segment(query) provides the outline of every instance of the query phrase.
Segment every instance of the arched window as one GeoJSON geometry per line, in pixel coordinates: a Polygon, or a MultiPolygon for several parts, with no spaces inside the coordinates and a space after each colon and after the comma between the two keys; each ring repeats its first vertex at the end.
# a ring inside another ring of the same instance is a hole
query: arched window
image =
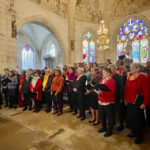
{"type": "Polygon", "coordinates": [[[25,70],[29,69],[30,68],[34,68],[34,55],[32,50],[28,44],[26,44],[22,51],[22,69],[25,70]]]}
{"type": "Polygon", "coordinates": [[[95,43],[93,39],[92,34],[89,32],[84,35],[83,46],[83,62],[88,63],[86,62],[93,63],[95,59],[95,43]]]}
{"type": "Polygon", "coordinates": [[[56,48],[53,42],[51,41],[49,41],[47,45],[46,55],[49,56],[55,57],[56,55],[56,48]]]}
{"type": "Polygon", "coordinates": [[[138,19],[129,19],[124,25],[120,27],[120,30],[117,35],[117,58],[118,60],[119,56],[124,55],[128,58],[132,58],[134,62],[138,62],[145,63],[148,58],[148,28],[144,22],[138,19]]]}

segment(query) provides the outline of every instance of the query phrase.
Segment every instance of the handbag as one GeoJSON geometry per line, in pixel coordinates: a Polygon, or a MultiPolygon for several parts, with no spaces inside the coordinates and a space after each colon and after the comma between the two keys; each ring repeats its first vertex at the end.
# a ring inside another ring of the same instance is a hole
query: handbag
{"type": "Polygon", "coordinates": [[[32,91],[31,96],[33,99],[37,99],[38,95],[38,92],[33,92],[32,91]]]}
{"type": "Polygon", "coordinates": [[[136,107],[140,107],[143,103],[144,97],[143,95],[138,94],[136,97],[134,104],[136,107]]]}

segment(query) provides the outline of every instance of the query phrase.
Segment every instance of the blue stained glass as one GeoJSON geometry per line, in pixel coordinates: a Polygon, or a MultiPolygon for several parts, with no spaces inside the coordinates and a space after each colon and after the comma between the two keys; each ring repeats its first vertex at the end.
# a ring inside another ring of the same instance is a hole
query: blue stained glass
{"type": "Polygon", "coordinates": [[[131,26],[135,23],[135,20],[134,19],[131,19],[128,21],[128,25],[131,26]]]}
{"type": "Polygon", "coordinates": [[[26,45],[25,47],[22,51],[22,69],[25,70],[30,69],[28,68],[33,68],[34,66],[34,54],[32,50],[30,49],[32,48],[26,49],[26,45]]]}
{"type": "Polygon", "coordinates": [[[139,30],[136,35],[139,39],[140,38],[143,36],[143,31],[141,30],[139,30]]]}
{"type": "Polygon", "coordinates": [[[139,24],[139,19],[136,19],[136,23],[139,24]]]}
{"type": "Polygon", "coordinates": [[[144,26],[144,29],[145,33],[148,32],[148,28],[145,24],[144,26]]]}
{"type": "Polygon", "coordinates": [[[120,29],[120,34],[123,34],[123,30],[125,30],[123,28],[125,27],[121,26],[120,29]]]}
{"type": "Polygon", "coordinates": [[[127,34],[130,32],[130,27],[126,26],[124,29],[124,33],[127,34]]]}
{"type": "Polygon", "coordinates": [[[140,24],[143,25],[143,21],[140,21],[140,24]]]}
{"type": "Polygon", "coordinates": [[[134,26],[133,24],[132,30],[133,32],[137,32],[139,28],[137,24],[135,24],[134,26]]]}
{"type": "Polygon", "coordinates": [[[141,41],[141,62],[145,63],[147,61],[148,57],[148,39],[145,37],[143,37],[141,41]]]}
{"type": "Polygon", "coordinates": [[[121,41],[125,41],[127,37],[126,34],[122,34],[121,37],[121,41]]]}
{"type": "Polygon", "coordinates": [[[132,32],[130,32],[129,35],[129,39],[133,39],[135,34],[132,32]]]}
{"type": "Polygon", "coordinates": [[[89,31],[86,35],[86,36],[88,39],[92,36],[90,32],[89,31]]]}
{"type": "Polygon", "coordinates": [[[139,40],[134,40],[132,43],[132,57],[134,62],[139,62],[139,40]]]}
{"type": "Polygon", "coordinates": [[[119,56],[123,54],[126,55],[127,58],[132,58],[134,62],[140,62],[145,63],[147,60],[149,56],[148,49],[148,28],[144,23],[144,22],[138,19],[134,19],[132,18],[130,19],[120,27],[120,31],[118,35],[117,33],[117,59],[119,59],[119,56]],[[130,40],[132,44],[131,43],[132,49],[132,51],[126,52],[127,50],[127,46],[128,40],[130,40]]]}
{"type": "Polygon", "coordinates": [[[92,40],[90,43],[90,63],[93,63],[94,62],[95,50],[95,44],[92,40]]]}

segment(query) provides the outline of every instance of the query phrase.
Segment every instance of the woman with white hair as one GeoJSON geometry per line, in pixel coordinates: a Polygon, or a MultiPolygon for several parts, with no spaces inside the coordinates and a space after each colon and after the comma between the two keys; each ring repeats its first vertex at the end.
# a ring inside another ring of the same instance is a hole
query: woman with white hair
{"type": "Polygon", "coordinates": [[[131,137],[136,137],[135,139],[135,143],[138,144],[142,143],[143,139],[143,130],[145,122],[144,115],[144,110],[149,103],[149,91],[148,80],[147,76],[140,72],[143,68],[143,66],[141,64],[137,63],[132,63],[130,66],[130,75],[126,82],[124,95],[125,103],[127,106],[127,127],[131,129],[131,133],[126,136],[131,137]]]}

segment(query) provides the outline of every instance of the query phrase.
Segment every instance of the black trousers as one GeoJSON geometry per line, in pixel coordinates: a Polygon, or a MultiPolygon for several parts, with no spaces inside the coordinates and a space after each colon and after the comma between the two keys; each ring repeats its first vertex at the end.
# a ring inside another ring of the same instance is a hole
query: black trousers
{"type": "Polygon", "coordinates": [[[2,104],[2,93],[0,91],[0,107],[2,104]]]}
{"type": "Polygon", "coordinates": [[[52,99],[54,108],[56,112],[62,112],[63,110],[63,93],[56,94],[58,95],[56,97],[55,94],[57,92],[53,92],[52,99]]]}
{"type": "Polygon", "coordinates": [[[107,129],[108,132],[112,132],[115,118],[114,111],[114,104],[110,104],[105,106],[103,105],[99,105],[99,111],[100,119],[102,123],[102,127],[107,129]]]}
{"type": "Polygon", "coordinates": [[[131,131],[134,135],[134,136],[138,137],[142,137],[143,135],[143,130],[145,123],[144,114],[144,110],[141,109],[132,104],[129,103],[127,106],[127,127],[132,130],[131,131]]]}
{"type": "Polygon", "coordinates": [[[8,93],[8,89],[3,89],[4,97],[5,101],[5,105],[8,106],[9,97],[8,93]]]}
{"type": "Polygon", "coordinates": [[[82,117],[85,117],[85,106],[86,108],[85,104],[86,106],[85,101],[84,94],[79,92],[76,92],[75,94],[74,103],[73,101],[74,108],[74,112],[78,112],[78,109],[80,114],[82,117]]]}
{"type": "Polygon", "coordinates": [[[124,103],[118,103],[120,102],[116,103],[115,104],[115,115],[118,120],[119,120],[119,123],[122,127],[123,125],[124,121],[126,117],[126,109],[124,103]]]}
{"type": "Polygon", "coordinates": [[[146,118],[147,118],[146,122],[149,127],[150,125],[150,106],[147,106],[146,109],[146,118]]]}
{"type": "Polygon", "coordinates": [[[70,110],[73,110],[74,106],[74,102],[75,94],[72,90],[71,92],[68,92],[68,96],[69,100],[68,98],[69,102],[70,110]]]}
{"type": "Polygon", "coordinates": [[[31,107],[32,105],[32,100],[31,102],[30,97],[31,99],[30,94],[23,94],[24,100],[24,106],[27,107],[27,106],[31,107]]]}
{"type": "Polygon", "coordinates": [[[16,89],[8,89],[8,99],[9,107],[11,108],[17,105],[17,103],[16,105],[17,101],[16,98],[17,100],[16,93],[16,89]]]}
{"type": "Polygon", "coordinates": [[[38,100],[34,100],[35,106],[35,110],[40,110],[40,101],[38,100]]]}
{"type": "Polygon", "coordinates": [[[50,91],[44,91],[44,98],[46,102],[46,105],[47,109],[46,107],[47,110],[51,110],[52,105],[52,101],[50,93],[50,91]]]}

